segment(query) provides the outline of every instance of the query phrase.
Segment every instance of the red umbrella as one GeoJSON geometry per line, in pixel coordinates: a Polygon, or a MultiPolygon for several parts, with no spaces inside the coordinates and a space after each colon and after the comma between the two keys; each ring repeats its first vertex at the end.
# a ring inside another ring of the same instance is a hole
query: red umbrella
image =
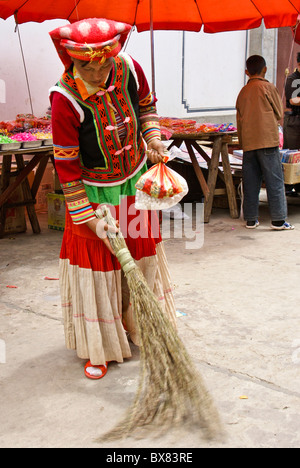
{"type": "Polygon", "coordinates": [[[151,29],[152,53],[152,71],[154,84],[154,71],[153,30],[174,30],[199,31],[203,28],[206,33],[252,29],[259,27],[264,19],[266,28],[275,28],[295,25],[300,11],[300,0],[225,0],[166,0],[42,0],[0,0],[0,18],[6,19],[14,14],[17,24],[31,21],[40,22],[51,19],[65,19],[71,22],[90,17],[103,17],[129,23],[136,26],[139,32],[151,29]]]}
{"type": "Polygon", "coordinates": [[[153,15],[153,29],[199,31],[203,26],[205,32],[212,33],[226,31],[252,29],[260,26],[263,18],[266,28],[274,28],[295,25],[300,11],[300,0],[229,0],[225,1],[219,0],[108,0],[0,0],[0,17],[4,19],[14,15],[19,24],[30,21],[41,22],[51,19],[66,19],[72,22],[89,17],[104,17],[126,22],[130,24],[135,24],[139,32],[150,29],[150,5],[152,5],[153,15]]]}
{"type": "Polygon", "coordinates": [[[294,41],[298,44],[300,44],[300,26],[299,28],[300,22],[300,15],[297,20],[297,22],[292,28],[294,39],[294,41]]]}

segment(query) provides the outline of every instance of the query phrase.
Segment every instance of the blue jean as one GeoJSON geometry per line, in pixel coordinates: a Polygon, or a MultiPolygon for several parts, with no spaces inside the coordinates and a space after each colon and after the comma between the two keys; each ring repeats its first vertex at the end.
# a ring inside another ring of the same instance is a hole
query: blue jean
{"type": "Polygon", "coordinates": [[[258,219],[259,209],[259,195],[263,179],[265,182],[271,219],[273,221],[278,221],[285,220],[287,216],[287,204],[285,192],[284,178],[280,152],[277,146],[272,148],[258,149],[244,152],[243,157],[243,179],[244,201],[243,208],[245,221],[254,221],[258,219]]]}

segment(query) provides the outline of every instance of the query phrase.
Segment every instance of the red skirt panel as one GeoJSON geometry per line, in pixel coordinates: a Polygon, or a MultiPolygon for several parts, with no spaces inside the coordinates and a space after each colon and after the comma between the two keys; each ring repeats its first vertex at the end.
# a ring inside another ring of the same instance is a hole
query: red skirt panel
{"type": "MultiPolygon", "coordinates": [[[[133,258],[138,261],[145,257],[150,257],[156,255],[156,244],[161,242],[161,237],[157,213],[153,211],[144,211],[136,210],[134,205],[135,201],[135,196],[131,196],[123,198],[120,206],[116,206],[109,207],[115,219],[119,221],[122,233],[125,238],[127,246],[133,258]]],[[[76,265],[82,268],[86,268],[96,271],[108,272],[106,271],[120,270],[120,265],[118,261],[109,251],[101,240],[84,224],[74,225],[67,209],[65,227],[60,256],[63,260],[68,259],[71,265],[76,265]]],[[[92,203],[93,209],[97,209],[100,205],[92,203]]]]}

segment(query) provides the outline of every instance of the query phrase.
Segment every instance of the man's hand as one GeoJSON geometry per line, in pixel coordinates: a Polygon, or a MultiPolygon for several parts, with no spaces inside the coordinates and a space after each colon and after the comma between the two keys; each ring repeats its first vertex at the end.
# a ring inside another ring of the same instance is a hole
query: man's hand
{"type": "Polygon", "coordinates": [[[291,99],[290,98],[290,103],[295,106],[299,106],[300,104],[300,97],[296,97],[291,99]]]}

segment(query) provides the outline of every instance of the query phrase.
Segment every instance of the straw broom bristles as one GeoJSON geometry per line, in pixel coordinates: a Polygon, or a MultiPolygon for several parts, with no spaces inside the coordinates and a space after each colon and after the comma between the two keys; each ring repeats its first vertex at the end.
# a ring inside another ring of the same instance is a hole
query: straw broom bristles
{"type": "MultiPolygon", "coordinates": [[[[178,424],[193,423],[200,428],[207,437],[213,437],[220,433],[220,427],[219,417],[209,394],[198,371],[193,363],[176,330],[162,309],[156,296],[150,289],[141,271],[133,260],[120,230],[117,234],[107,231],[110,243],[120,263],[127,280],[130,293],[131,302],[137,324],[140,340],[140,361],[141,365],[138,389],[134,401],[121,422],[101,439],[112,440],[134,435],[135,431],[144,428],[160,430],[165,430],[178,424]]],[[[117,226],[107,206],[103,207],[95,212],[98,217],[104,218],[108,225],[117,226]]]]}

